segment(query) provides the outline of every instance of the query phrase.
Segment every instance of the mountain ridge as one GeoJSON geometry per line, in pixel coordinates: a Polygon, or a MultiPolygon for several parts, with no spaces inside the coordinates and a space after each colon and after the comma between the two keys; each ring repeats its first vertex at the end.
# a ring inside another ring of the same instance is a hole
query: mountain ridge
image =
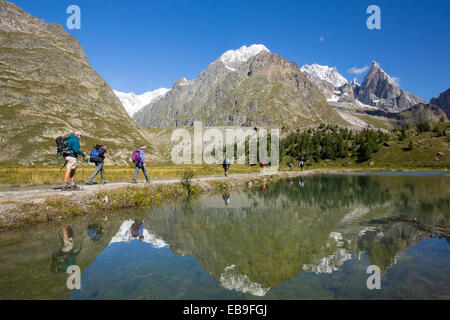
{"type": "Polygon", "coordinates": [[[70,36],[60,25],[50,24],[27,13],[14,4],[4,0],[0,0],[0,144],[2,151],[0,155],[0,162],[25,165],[34,164],[50,164],[56,162],[56,149],[55,138],[80,129],[85,135],[81,142],[82,150],[88,152],[93,145],[103,142],[107,144],[116,164],[125,164],[129,162],[130,147],[148,141],[148,134],[132,121],[110,87],[90,65],[86,54],[75,37],[70,36]]]}
{"type": "Polygon", "coordinates": [[[236,125],[240,126],[271,125],[281,126],[294,123],[318,124],[323,121],[335,122],[344,125],[349,124],[343,119],[329,106],[320,90],[304,76],[297,64],[289,61],[261,46],[259,52],[245,61],[239,61],[239,65],[232,68],[226,66],[220,57],[201,72],[198,78],[187,81],[180,80],[175,83],[171,92],[160,100],[150,106],[146,106],[133,117],[135,121],[145,127],[172,127],[191,125],[196,120],[201,120],[207,125],[236,125]]]}

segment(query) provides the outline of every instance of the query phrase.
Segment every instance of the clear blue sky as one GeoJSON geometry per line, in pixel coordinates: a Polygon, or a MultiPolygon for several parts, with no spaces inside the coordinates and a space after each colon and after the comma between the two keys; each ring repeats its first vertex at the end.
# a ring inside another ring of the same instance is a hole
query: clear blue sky
{"type": "MultiPolygon", "coordinates": [[[[169,87],[181,77],[194,78],[205,68],[227,50],[236,49],[244,45],[263,44],[270,50],[299,65],[317,63],[336,67],[343,76],[350,80],[356,75],[348,73],[349,68],[369,66],[372,60],[376,60],[387,73],[398,78],[402,87],[427,100],[450,87],[450,0],[395,0],[387,1],[373,0],[293,1],[237,0],[193,0],[187,1],[147,0],[11,0],[24,10],[49,22],[62,24],[69,33],[77,38],[87,53],[91,64],[113,89],[141,93],[161,87],[169,87]],[[66,26],[67,15],[66,10],[70,4],[77,4],[81,10],[81,30],[68,30],[66,26]],[[381,30],[369,30],[366,26],[367,15],[366,8],[372,4],[378,5],[381,10],[381,30]]],[[[356,76],[362,82],[364,73],[356,76]]]]}

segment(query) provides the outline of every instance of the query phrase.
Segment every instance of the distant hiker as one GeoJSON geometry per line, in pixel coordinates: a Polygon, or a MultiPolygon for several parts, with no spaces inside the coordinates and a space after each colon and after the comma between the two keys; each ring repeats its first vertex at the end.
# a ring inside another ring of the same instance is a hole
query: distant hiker
{"type": "Polygon", "coordinates": [[[139,220],[135,220],[131,227],[131,234],[133,238],[137,238],[137,236],[140,241],[143,241],[144,237],[144,221],[142,218],[139,222],[139,220]]]}
{"type": "Polygon", "coordinates": [[[144,150],[146,149],[146,146],[142,146],[138,149],[135,149],[133,152],[132,159],[135,164],[135,170],[132,183],[137,183],[137,178],[140,168],[143,172],[145,176],[147,183],[151,182],[150,181],[145,165],[145,154],[144,150]]]}
{"type": "Polygon", "coordinates": [[[261,161],[260,160],[259,165],[262,171],[266,170],[265,169],[265,163],[261,161]]]}
{"type": "Polygon", "coordinates": [[[300,160],[299,165],[301,169],[301,171],[303,171],[304,163],[304,161],[302,160],[300,160]]]}
{"type": "Polygon", "coordinates": [[[292,162],[290,161],[289,160],[288,165],[290,169],[291,172],[292,170],[292,162]]]}
{"type": "Polygon", "coordinates": [[[71,134],[67,140],[67,147],[70,152],[65,158],[65,162],[66,170],[64,177],[64,183],[61,191],[73,190],[77,190],[79,189],[76,185],[74,180],[75,172],[76,174],[77,156],[80,155],[84,156],[87,154],[80,149],[80,144],[79,140],[83,135],[80,131],[76,131],[72,134],[71,134]],[[70,188],[67,184],[70,177],[71,183],[70,188]]]}
{"type": "Polygon", "coordinates": [[[228,172],[231,164],[230,160],[227,156],[224,160],[222,165],[224,169],[224,175],[227,177],[228,176],[228,172]]]}
{"type": "Polygon", "coordinates": [[[104,181],[104,162],[106,155],[106,151],[107,147],[103,144],[104,145],[99,145],[95,146],[90,155],[90,161],[96,164],[96,169],[92,175],[88,180],[86,184],[91,186],[94,179],[99,172],[101,172],[101,182],[103,185],[104,181]]]}

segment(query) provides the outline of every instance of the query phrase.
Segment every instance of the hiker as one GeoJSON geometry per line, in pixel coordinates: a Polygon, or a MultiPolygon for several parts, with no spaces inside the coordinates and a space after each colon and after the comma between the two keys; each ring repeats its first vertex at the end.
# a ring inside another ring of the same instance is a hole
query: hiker
{"type": "Polygon", "coordinates": [[[139,220],[135,220],[131,227],[131,234],[133,238],[137,238],[137,236],[139,240],[142,241],[144,240],[144,221],[142,218],[139,222],[139,220]]]}
{"type": "Polygon", "coordinates": [[[94,179],[99,172],[101,172],[101,183],[104,184],[104,161],[106,157],[106,151],[107,147],[103,144],[104,145],[97,145],[92,151],[90,155],[90,161],[95,163],[96,167],[95,171],[94,172],[87,182],[86,185],[92,185],[94,179]]]}
{"type": "Polygon", "coordinates": [[[144,150],[146,149],[146,146],[142,146],[138,149],[135,149],[133,152],[132,159],[135,164],[135,170],[132,183],[137,183],[137,176],[139,172],[141,168],[145,176],[147,183],[151,182],[150,181],[145,165],[145,154],[144,150]]]}
{"type": "Polygon", "coordinates": [[[289,160],[288,165],[290,169],[291,172],[292,170],[292,162],[290,161],[289,160]]]}
{"type": "Polygon", "coordinates": [[[228,173],[230,166],[230,161],[228,157],[226,157],[223,162],[224,174],[227,178],[228,175],[228,173]]]}
{"type": "Polygon", "coordinates": [[[261,161],[259,161],[259,165],[262,171],[266,170],[265,169],[265,163],[261,161]]]}
{"type": "Polygon", "coordinates": [[[70,135],[67,141],[67,145],[70,152],[70,154],[65,157],[65,161],[66,171],[64,177],[64,183],[61,191],[74,190],[79,190],[75,183],[74,178],[76,172],[77,158],[78,155],[82,155],[83,157],[87,154],[80,149],[80,144],[79,140],[83,135],[80,131],[76,131],[70,135]],[[71,181],[71,185],[69,188],[68,183],[69,178],[71,181]]]}
{"type": "Polygon", "coordinates": [[[300,160],[299,165],[301,169],[301,171],[303,171],[304,163],[304,161],[302,160],[300,160]]]}

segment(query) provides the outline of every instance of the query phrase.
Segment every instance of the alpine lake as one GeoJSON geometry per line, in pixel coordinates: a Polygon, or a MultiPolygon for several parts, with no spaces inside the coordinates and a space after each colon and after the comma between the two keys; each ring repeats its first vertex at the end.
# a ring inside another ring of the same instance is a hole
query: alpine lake
{"type": "Polygon", "coordinates": [[[118,211],[67,219],[57,223],[43,223],[0,232],[0,299],[291,299],[450,299],[450,178],[446,172],[391,172],[387,173],[320,174],[282,180],[262,187],[205,196],[195,199],[179,199],[175,202],[154,208],[118,211]],[[68,286],[70,266],[79,266],[79,289],[68,286]]]}

